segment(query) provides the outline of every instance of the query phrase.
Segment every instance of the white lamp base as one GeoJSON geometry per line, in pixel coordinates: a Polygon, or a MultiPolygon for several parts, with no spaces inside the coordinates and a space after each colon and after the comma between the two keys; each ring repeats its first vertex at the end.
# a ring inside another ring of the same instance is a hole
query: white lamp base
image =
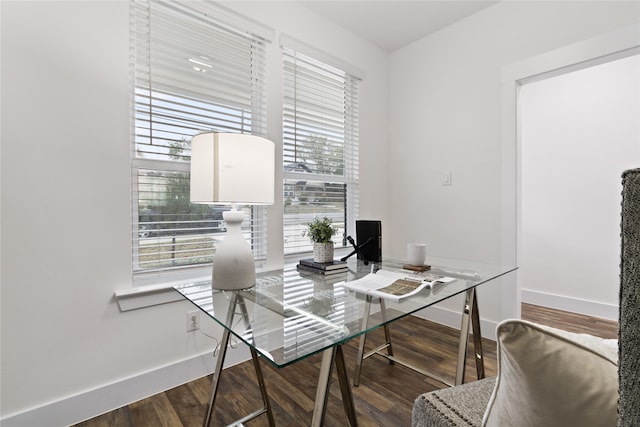
{"type": "Polygon", "coordinates": [[[236,210],[223,212],[223,219],[225,220],[227,228],[227,234],[221,243],[216,249],[213,263],[212,286],[214,290],[238,290],[253,287],[256,281],[255,264],[253,254],[248,243],[241,233],[241,224],[244,219],[244,214],[236,210]]]}

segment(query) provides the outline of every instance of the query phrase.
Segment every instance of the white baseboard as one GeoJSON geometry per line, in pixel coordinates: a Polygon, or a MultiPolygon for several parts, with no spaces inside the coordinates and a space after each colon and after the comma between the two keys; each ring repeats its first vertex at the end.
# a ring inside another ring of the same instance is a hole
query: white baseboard
{"type": "MultiPolygon", "coordinates": [[[[43,427],[72,425],[180,385],[212,373],[215,363],[210,351],[184,360],[100,387],[0,419],[0,426],[5,427],[43,427]]],[[[614,320],[618,320],[618,306],[528,290],[522,290],[522,302],[614,320]]],[[[435,306],[418,312],[414,315],[457,329],[461,327],[461,312],[435,306]]],[[[228,349],[225,366],[231,366],[249,359],[249,353],[243,345],[235,349],[228,349]]],[[[497,322],[481,319],[481,329],[483,337],[494,340],[497,322]]]]}
{"type": "MultiPolygon", "coordinates": [[[[0,426],[5,427],[43,427],[72,425],[111,411],[210,374],[214,371],[215,361],[210,350],[209,352],[121,380],[16,414],[11,415],[0,419],[0,426]]],[[[249,353],[244,345],[237,348],[228,350],[225,362],[225,368],[249,359],[249,353]]]]}
{"type": "MultiPolygon", "coordinates": [[[[616,321],[618,320],[619,312],[619,307],[615,305],[551,294],[528,290],[522,290],[522,302],[591,316],[616,321]]],[[[460,330],[461,322],[461,312],[436,306],[433,306],[415,313],[416,316],[422,318],[447,326],[460,330]]],[[[495,333],[498,322],[480,318],[482,336],[495,341],[496,337],[495,333]]]]}
{"type": "MultiPolygon", "coordinates": [[[[37,427],[64,426],[78,423],[167,390],[212,373],[214,369],[215,361],[210,351],[188,359],[121,380],[19,413],[2,418],[0,422],[1,427],[37,427]]],[[[416,313],[416,316],[457,329],[461,328],[461,312],[439,307],[431,307],[416,313]]],[[[249,352],[243,345],[237,348],[228,350],[225,367],[231,366],[249,359],[249,352]]],[[[496,322],[481,319],[481,328],[483,337],[495,340],[496,322]]]]}
{"type": "MultiPolygon", "coordinates": [[[[462,313],[459,311],[449,309],[436,306],[433,306],[419,311],[414,314],[415,316],[435,322],[459,330],[462,322],[462,313]]],[[[481,335],[485,338],[490,339],[495,341],[496,337],[495,333],[497,324],[497,322],[480,318],[481,335]]],[[[472,332],[471,327],[469,332],[472,332]]]]}
{"type": "Polygon", "coordinates": [[[522,292],[522,302],[560,310],[572,312],[602,318],[617,321],[619,314],[619,306],[615,305],[581,299],[577,298],[558,295],[523,289],[522,292]]]}

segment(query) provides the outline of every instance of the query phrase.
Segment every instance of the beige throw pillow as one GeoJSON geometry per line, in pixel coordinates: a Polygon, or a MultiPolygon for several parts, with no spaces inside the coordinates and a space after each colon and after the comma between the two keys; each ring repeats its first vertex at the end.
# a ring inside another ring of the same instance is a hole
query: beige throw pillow
{"type": "Polygon", "coordinates": [[[615,426],[617,418],[618,385],[617,380],[617,341],[604,339],[584,334],[574,334],[520,320],[507,320],[497,326],[498,354],[498,375],[496,384],[483,419],[483,426],[492,427],[562,427],[615,426]]]}

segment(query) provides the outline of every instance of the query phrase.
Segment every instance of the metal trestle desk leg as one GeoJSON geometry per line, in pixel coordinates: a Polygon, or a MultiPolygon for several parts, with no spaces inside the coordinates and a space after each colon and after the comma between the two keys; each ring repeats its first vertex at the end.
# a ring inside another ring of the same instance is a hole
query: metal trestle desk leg
{"type": "MultiPolygon", "coordinates": [[[[222,373],[224,361],[230,338],[230,331],[225,327],[213,376],[209,400],[206,410],[203,426],[208,427],[210,426],[220,379],[222,373]]],[[[232,425],[241,425],[245,422],[266,413],[270,427],[275,427],[272,411],[270,405],[264,380],[257,353],[254,348],[250,348],[252,359],[256,373],[257,380],[260,389],[263,402],[263,407],[231,424],[232,425]]],[[[227,316],[226,325],[232,325],[236,309],[239,305],[246,329],[250,327],[249,318],[244,299],[241,295],[234,294],[230,302],[227,316]]]]}
{"type": "Polygon", "coordinates": [[[465,292],[465,301],[463,309],[462,324],[461,324],[455,385],[463,384],[464,380],[466,364],[466,357],[468,346],[470,325],[472,327],[474,339],[475,360],[476,364],[477,378],[481,379],[485,377],[483,352],[482,347],[480,322],[478,309],[476,289],[472,288],[465,292]]]}
{"type": "MultiPolygon", "coordinates": [[[[359,381],[363,360],[375,354],[381,355],[389,359],[390,364],[394,364],[393,355],[393,351],[389,327],[387,323],[385,301],[380,298],[379,300],[382,319],[384,324],[383,326],[385,338],[385,343],[382,345],[364,354],[367,333],[366,332],[361,335],[359,345],[354,378],[354,386],[359,386],[359,381]],[[386,354],[379,353],[386,348],[386,354]]],[[[368,318],[369,318],[372,301],[372,297],[367,294],[366,299],[364,318],[362,327],[365,331],[368,327],[368,318]]]]}
{"type": "Polygon", "coordinates": [[[333,367],[335,364],[342,394],[342,399],[345,412],[347,419],[348,426],[353,427],[357,427],[357,419],[353,397],[346,370],[342,346],[343,345],[339,344],[324,351],[322,358],[320,375],[319,376],[313,415],[311,426],[316,427],[323,426],[326,414],[326,407],[330,391],[330,385],[333,367]]]}
{"type": "MultiPolygon", "coordinates": [[[[466,364],[470,327],[473,331],[477,379],[485,378],[483,351],[482,346],[479,314],[476,290],[474,286],[466,291],[461,324],[455,382],[455,386],[463,383],[466,364]]],[[[363,360],[375,354],[387,358],[391,364],[395,362],[447,385],[453,385],[448,381],[435,374],[408,363],[394,356],[391,341],[388,325],[386,323],[386,308],[383,299],[380,299],[382,319],[384,323],[385,343],[379,347],[365,353],[366,333],[361,334],[354,377],[354,385],[358,387],[363,360]],[[387,349],[386,353],[381,351],[387,349]]],[[[369,294],[366,298],[363,330],[367,329],[367,320],[370,314],[372,298],[369,294]]]]}

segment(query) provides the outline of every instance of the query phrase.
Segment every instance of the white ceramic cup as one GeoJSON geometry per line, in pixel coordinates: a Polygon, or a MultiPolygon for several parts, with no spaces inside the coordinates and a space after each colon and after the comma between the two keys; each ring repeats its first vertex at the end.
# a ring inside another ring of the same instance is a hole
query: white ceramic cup
{"type": "Polygon", "coordinates": [[[407,257],[410,265],[419,266],[424,266],[426,259],[426,244],[422,243],[408,243],[407,246],[407,257]]]}

